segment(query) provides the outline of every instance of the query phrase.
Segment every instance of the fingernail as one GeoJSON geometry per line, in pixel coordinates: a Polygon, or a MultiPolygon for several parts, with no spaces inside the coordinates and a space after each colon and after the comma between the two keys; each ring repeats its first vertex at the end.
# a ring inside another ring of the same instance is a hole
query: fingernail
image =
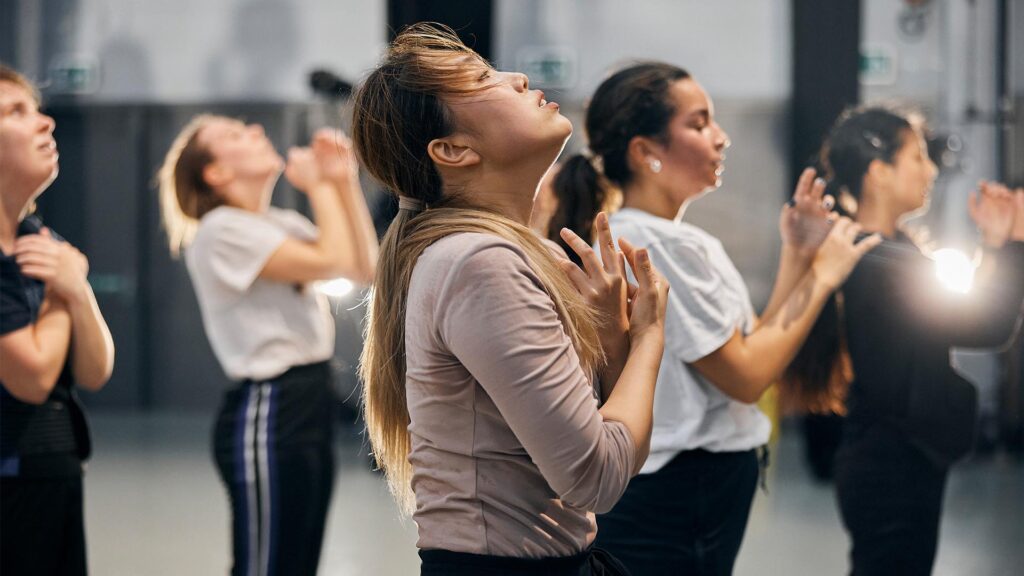
{"type": "Polygon", "coordinates": [[[786,205],[790,207],[794,207],[796,203],[795,199],[793,198],[789,198],[791,199],[787,200],[786,205]]]}
{"type": "Polygon", "coordinates": [[[815,185],[820,186],[825,186],[826,184],[825,180],[819,177],[815,179],[815,185]]]}

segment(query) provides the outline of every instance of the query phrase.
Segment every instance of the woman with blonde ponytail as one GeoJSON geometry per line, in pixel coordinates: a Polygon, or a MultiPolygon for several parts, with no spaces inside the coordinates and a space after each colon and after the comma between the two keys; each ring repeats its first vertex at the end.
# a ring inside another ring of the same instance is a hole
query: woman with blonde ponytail
{"type": "Polygon", "coordinates": [[[412,514],[418,526],[422,574],[614,574],[617,561],[590,548],[596,531],[593,513],[610,509],[646,458],[651,430],[653,393],[663,342],[663,316],[667,289],[645,252],[622,243],[623,255],[607,244],[598,256],[582,239],[572,244],[586,266],[586,272],[555,256],[527,226],[538,185],[571,134],[571,125],[523,75],[496,71],[445,27],[420,23],[403,31],[356,93],[353,132],[354,147],[368,170],[399,197],[400,210],[383,239],[371,301],[361,373],[365,383],[364,410],[373,450],[401,507],[412,514]],[[624,281],[626,258],[639,279],[634,288],[624,281]]]}

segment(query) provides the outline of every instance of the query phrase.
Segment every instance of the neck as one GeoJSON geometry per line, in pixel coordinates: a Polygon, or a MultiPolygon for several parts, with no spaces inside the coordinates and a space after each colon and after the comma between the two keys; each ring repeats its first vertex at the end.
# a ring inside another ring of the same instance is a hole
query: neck
{"type": "Polygon", "coordinates": [[[690,196],[681,204],[677,203],[670,192],[662,189],[649,181],[636,180],[623,188],[623,207],[637,209],[667,219],[675,219],[681,216],[683,209],[689,200],[690,196]]]}
{"type": "Polygon", "coordinates": [[[4,192],[6,193],[0,196],[0,246],[5,254],[10,254],[13,250],[14,245],[17,235],[17,229],[20,222],[25,216],[31,201],[21,201],[22,195],[4,192]]]}
{"type": "Polygon", "coordinates": [[[875,200],[875,195],[864,194],[862,201],[858,204],[856,219],[865,232],[876,232],[888,237],[894,236],[898,229],[899,213],[890,206],[875,200]]]}
{"type": "Polygon", "coordinates": [[[529,225],[534,206],[534,201],[541,179],[549,167],[549,163],[542,166],[517,166],[513,168],[489,170],[486,166],[481,166],[477,174],[468,178],[467,184],[458,188],[472,190],[472,203],[492,210],[525,226],[529,225]]]}
{"type": "Polygon", "coordinates": [[[226,205],[239,209],[252,212],[266,212],[270,203],[270,199],[276,179],[269,182],[235,182],[225,189],[215,192],[223,198],[226,205]]]}

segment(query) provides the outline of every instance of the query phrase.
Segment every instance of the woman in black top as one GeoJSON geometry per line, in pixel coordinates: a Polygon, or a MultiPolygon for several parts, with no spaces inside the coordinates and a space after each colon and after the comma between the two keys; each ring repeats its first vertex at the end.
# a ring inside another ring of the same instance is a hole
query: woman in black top
{"type": "Polygon", "coordinates": [[[112,372],[114,345],[86,278],[88,262],[80,252],[43,226],[38,218],[29,214],[34,200],[57,176],[57,155],[53,119],[39,112],[36,89],[17,72],[0,65],[0,256],[0,456],[0,574],[73,575],[86,574],[81,463],[89,454],[88,429],[74,393],[75,385],[94,391],[101,389],[112,372]]]}
{"type": "Polygon", "coordinates": [[[908,576],[930,573],[935,557],[943,492],[949,466],[969,453],[973,442],[977,407],[976,390],[950,368],[950,347],[996,347],[1010,339],[1017,324],[1024,291],[1024,204],[1002,187],[985,184],[970,199],[968,209],[983,238],[983,256],[970,293],[957,293],[940,287],[932,259],[899,228],[904,217],[923,210],[937,171],[927,154],[920,127],[901,114],[883,108],[862,108],[843,113],[830,134],[821,159],[831,172],[832,186],[840,192],[840,203],[866,231],[882,233],[886,240],[859,263],[828,309],[824,312],[802,351],[787,374],[800,392],[798,401],[810,409],[846,411],[843,440],[836,458],[835,478],[841,518],[852,539],[851,574],[897,574],[908,576]]]}

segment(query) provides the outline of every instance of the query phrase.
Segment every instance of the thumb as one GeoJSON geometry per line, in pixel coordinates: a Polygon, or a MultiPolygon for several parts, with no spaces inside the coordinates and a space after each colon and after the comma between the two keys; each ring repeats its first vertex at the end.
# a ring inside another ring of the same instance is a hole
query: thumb
{"type": "Polygon", "coordinates": [[[855,248],[858,256],[862,256],[880,244],[883,240],[882,235],[876,233],[863,239],[855,245],[855,248]]]}

